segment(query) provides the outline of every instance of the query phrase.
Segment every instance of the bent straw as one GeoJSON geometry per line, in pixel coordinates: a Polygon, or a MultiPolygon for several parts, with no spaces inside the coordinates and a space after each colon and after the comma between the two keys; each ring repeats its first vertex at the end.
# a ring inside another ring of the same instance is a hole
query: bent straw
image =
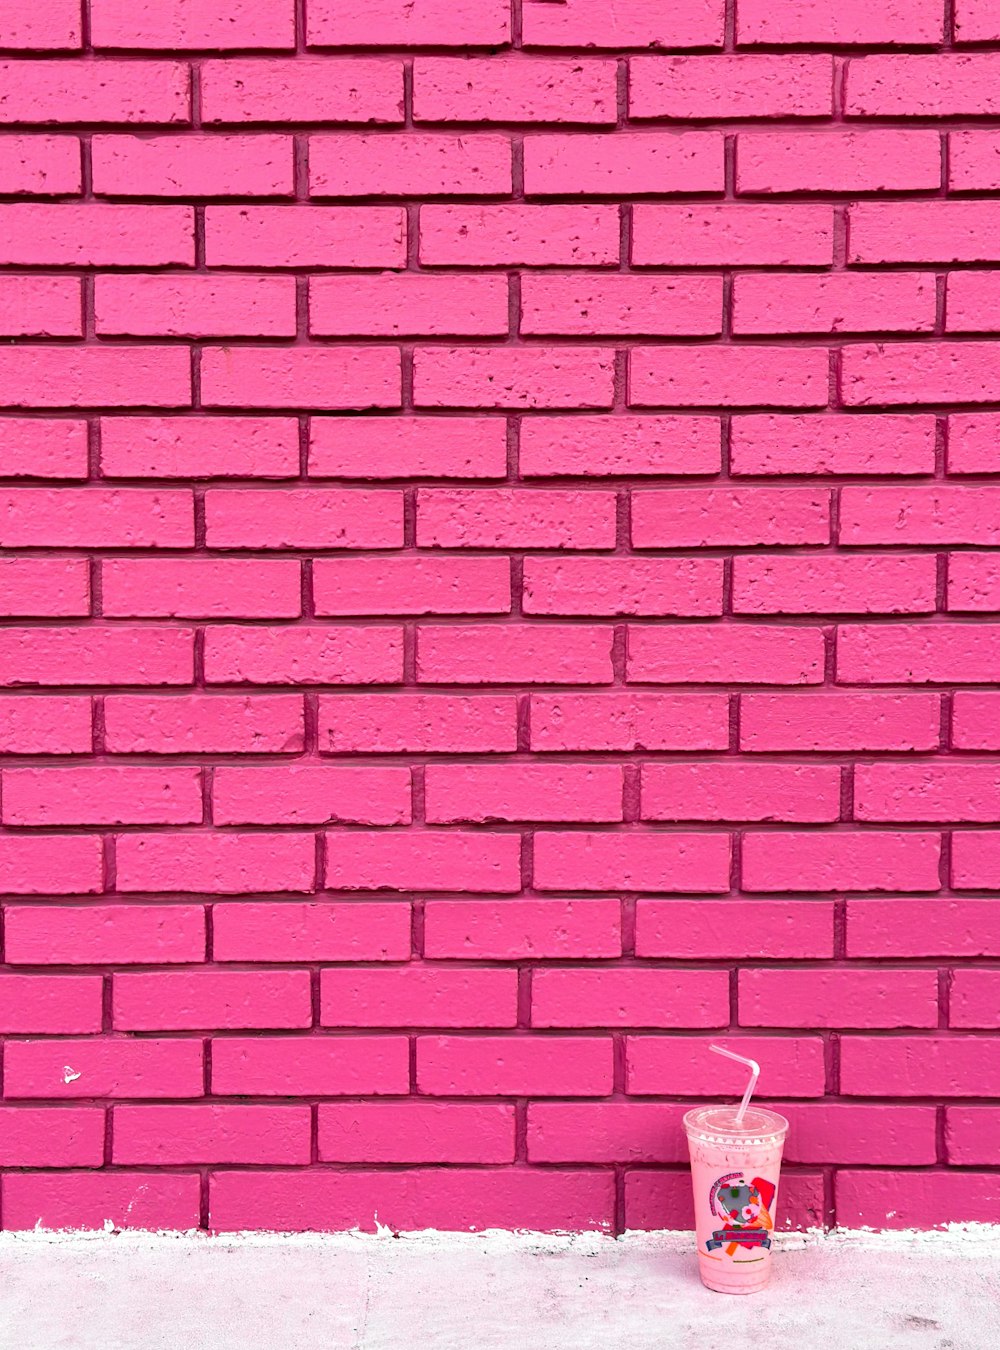
{"type": "Polygon", "coordinates": [[[711,1044],[708,1049],[748,1066],[751,1071],[751,1076],[736,1115],[736,1125],[741,1124],[759,1077],[760,1071],[759,1065],[755,1060],[744,1057],[715,1044],[711,1044]]]}

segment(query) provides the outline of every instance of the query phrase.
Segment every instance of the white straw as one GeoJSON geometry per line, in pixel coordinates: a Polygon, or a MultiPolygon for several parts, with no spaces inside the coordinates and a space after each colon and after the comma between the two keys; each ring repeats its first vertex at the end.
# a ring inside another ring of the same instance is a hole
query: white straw
{"type": "Polygon", "coordinates": [[[751,1076],[736,1115],[736,1125],[741,1124],[759,1077],[760,1071],[759,1065],[755,1060],[741,1056],[721,1046],[712,1044],[708,1047],[713,1051],[745,1065],[751,1069],[751,1076]]]}

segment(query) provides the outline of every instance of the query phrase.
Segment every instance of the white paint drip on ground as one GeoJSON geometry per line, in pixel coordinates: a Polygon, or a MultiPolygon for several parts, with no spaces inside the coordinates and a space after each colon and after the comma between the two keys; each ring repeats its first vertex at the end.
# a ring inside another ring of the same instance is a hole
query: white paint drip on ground
{"type": "Polygon", "coordinates": [[[715,1350],[752,1342],[776,1350],[828,1350],[831,1344],[854,1350],[984,1350],[993,1343],[991,1311],[1000,1300],[1000,1228],[966,1224],[932,1232],[819,1231],[781,1236],[772,1287],[744,1302],[704,1290],[697,1278],[691,1233],[629,1233],[618,1240],[597,1234],[445,1233],[234,1234],[32,1232],[0,1234],[0,1322],[4,1343],[26,1350],[101,1350],[114,1343],[132,1350],[321,1350],[600,1350],[715,1350]]]}

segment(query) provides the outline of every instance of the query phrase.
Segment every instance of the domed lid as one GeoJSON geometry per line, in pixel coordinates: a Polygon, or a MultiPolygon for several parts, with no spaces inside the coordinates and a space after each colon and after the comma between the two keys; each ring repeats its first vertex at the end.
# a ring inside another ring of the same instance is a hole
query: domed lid
{"type": "Polygon", "coordinates": [[[776,1112],[754,1106],[747,1109],[741,1122],[737,1123],[738,1106],[695,1107],[683,1116],[684,1127],[689,1137],[705,1143],[724,1145],[730,1147],[747,1147],[780,1144],[784,1139],[789,1127],[788,1120],[776,1112]]]}

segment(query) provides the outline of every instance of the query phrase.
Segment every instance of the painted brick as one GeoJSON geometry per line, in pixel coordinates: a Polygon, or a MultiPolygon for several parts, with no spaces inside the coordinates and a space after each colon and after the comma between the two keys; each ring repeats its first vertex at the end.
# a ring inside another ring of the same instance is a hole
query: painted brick
{"type": "Polygon", "coordinates": [[[866,129],[862,131],[782,131],[742,132],[737,138],[736,191],[751,194],[798,192],[850,193],[910,190],[934,190],[941,186],[941,149],[939,136],[934,131],[866,129]]]}
{"type": "Polygon", "coordinates": [[[3,774],[3,823],[17,826],[147,824],[199,824],[203,814],[200,771],[194,768],[170,766],[166,768],[82,766],[70,768],[6,769],[3,774]]]}
{"type": "Polygon", "coordinates": [[[1000,249],[996,234],[1000,208],[993,201],[954,201],[859,203],[849,208],[848,262],[854,264],[956,262],[989,262],[997,259],[1000,249]]]}
{"type": "Polygon", "coordinates": [[[598,684],[612,681],[611,646],[613,632],[608,626],[542,625],[525,624],[505,626],[422,626],[417,637],[417,678],[423,683],[518,683],[571,683],[598,684]]]}
{"type": "Polygon", "coordinates": [[[80,145],[75,136],[25,136],[8,133],[0,144],[0,183],[5,193],[49,196],[80,193],[82,185],[80,145]]]}
{"type": "Polygon", "coordinates": [[[953,698],[952,717],[952,744],[955,749],[966,750],[988,750],[1000,748],[1000,694],[983,691],[979,692],[962,690],[956,692],[953,698]]]}
{"type": "Polygon", "coordinates": [[[983,0],[958,0],[955,14],[956,40],[960,42],[987,41],[996,41],[1000,36],[1000,25],[991,5],[983,0]]]}
{"type": "Polygon", "coordinates": [[[250,136],[215,134],[202,136],[190,135],[151,138],[123,135],[98,135],[92,139],[93,191],[100,196],[185,198],[196,197],[290,197],[293,193],[292,140],[289,136],[264,134],[250,136]]]}
{"type": "Polygon", "coordinates": [[[404,1036],[357,1037],[321,1036],[223,1037],[212,1041],[212,1092],[224,1096],[318,1096],[406,1094],[408,1090],[408,1042],[404,1036]]]}
{"type": "Polygon", "coordinates": [[[395,207],[355,207],[218,205],[205,208],[205,237],[206,261],[210,267],[402,267],[405,262],[406,221],[402,210],[395,207]]]}
{"type": "Polygon", "coordinates": [[[216,0],[142,0],[136,5],[125,5],[119,0],[93,0],[91,20],[93,43],[100,47],[154,49],[193,48],[291,48],[294,43],[293,7],[289,0],[278,0],[263,6],[255,0],[230,0],[225,5],[216,0]]]}
{"type": "Polygon", "coordinates": [[[319,1156],[322,1161],[357,1163],[510,1163],[514,1157],[514,1107],[507,1105],[416,1101],[369,1104],[324,1104],[319,1107],[319,1156]]]}
{"type": "Polygon", "coordinates": [[[341,490],[312,487],[304,490],[271,488],[263,491],[214,489],[205,494],[206,544],[212,548],[319,548],[393,548],[403,543],[402,494],[396,491],[341,490]]]}
{"type": "Polygon", "coordinates": [[[520,442],[520,470],[527,477],[566,475],[600,476],[717,473],[721,466],[719,419],[706,416],[638,415],[614,416],[534,417],[522,423],[520,442]]]}
{"type": "Polygon", "coordinates": [[[662,900],[638,899],[635,911],[635,948],[637,956],[696,959],[789,958],[821,958],[833,955],[833,903],[824,901],[716,900],[662,900]]]}
{"type": "Polygon", "coordinates": [[[650,275],[567,273],[527,273],[521,284],[521,332],[526,335],[567,335],[571,336],[612,335],[716,335],[722,330],[722,278],[702,276],[663,277],[650,275]]]}
{"type": "Polygon", "coordinates": [[[629,403],[633,406],[749,406],[821,407],[827,403],[827,355],[825,350],[805,348],[744,347],[742,346],[633,348],[629,358],[629,403]]]}
{"type": "MultiPolygon", "coordinates": [[[[3,974],[0,978],[0,1026],[5,1034],[84,1034],[100,1031],[102,1024],[102,981],[99,976],[3,974]]],[[[14,911],[7,909],[7,923],[14,911]]],[[[16,964],[9,953],[8,964],[16,964]]]]}
{"type": "Polygon", "coordinates": [[[103,614],[112,617],[252,618],[296,618],[301,613],[301,584],[299,563],[291,560],[263,560],[172,558],[168,560],[120,559],[104,561],[101,569],[103,614]]]}
{"type": "MultiPolygon", "coordinates": [[[[190,119],[190,78],[188,65],[179,61],[81,60],[24,58],[0,63],[0,74],[5,96],[0,108],[0,122],[40,124],[70,123],[123,124],[148,123],[187,123],[190,119]]],[[[47,6],[44,12],[51,14],[54,6],[47,6]]]]}
{"type": "Polygon", "coordinates": [[[343,477],[365,479],[404,478],[505,478],[507,457],[505,424],[500,418],[452,417],[412,417],[389,419],[382,417],[312,418],[308,470],[313,477],[343,477]]]}
{"type": "Polygon", "coordinates": [[[516,547],[570,549],[612,549],[615,543],[616,497],[611,491],[519,490],[500,488],[424,489],[418,490],[416,542],[421,547],[516,547]]]}
{"type": "Polygon", "coordinates": [[[329,765],[263,765],[252,768],[220,767],[213,772],[213,818],[216,824],[279,824],[283,825],[339,823],[385,825],[410,824],[410,769],[403,767],[345,767],[329,765]]]}
{"type": "Polygon", "coordinates": [[[841,1092],[848,1096],[929,1096],[943,1098],[958,1096],[996,1096],[1000,1087],[1000,1037],[946,1034],[941,1036],[897,1036],[886,1038],[860,1035],[843,1037],[841,1041],[841,1092]]]}
{"type": "Polygon", "coordinates": [[[107,698],[104,706],[107,750],[119,753],[174,754],[296,752],[304,748],[302,695],[192,695],[169,696],[114,695],[107,698]]]}
{"type": "Polygon", "coordinates": [[[955,191],[984,190],[996,190],[1000,184],[1000,165],[997,160],[1000,153],[1000,138],[992,131],[954,132],[949,136],[949,160],[948,187],[955,191]]]}
{"type": "Polygon", "coordinates": [[[5,628],[0,636],[0,685],[9,687],[47,685],[87,685],[97,683],[144,685],[179,685],[191,682],[193,663],[193,630],[117,627],[5,628]]]}
{"type": "Polygon", "coordinates": [[[632,495],[632,543],[635,548],[686,548],[730,546],[825,544],[830,538],[829,493],[822,489],[779,489],[673,488],[663,491],[643,491],[632,495]]]}
{"type": "Polygon", "coordinates": [[[936,296],[933,276],[925,273],[861,273],[795,274],[747,273],[735,278],[733,294],[733,332],[739,335],[766,335],[791,332],[814,333],[903,331],[908,332],[932,332],[935,324],[936,296]]]}
{"type": "Polygon", "coordinates": [[[425,771],[425,818],[432,823],[483,822],[494,820],[609,822],[622,820],[622,771],[616,764],[542,764],[466,765],[429,765],[425,771]]]}
{"type": "Polygon", "coordinates": [[[208,683],[297,684],[357,684],[397,682],[402,672],[402,641],[399,629],[382,627],[363,629],[311,626],[266,629],[228,625],[207,630],[205,646],[205,670],[208,683]]]}
{"type": "Polygon", "coordinates": [[[9,963],[37,965],[158,964],[199,961],[205,958],[205,916],[200,905],[155,904],[12,906],[6,910],[6,952],[9,963]]]}
{"type": "Polygon", "coordinates": [[[1000,832],[981,832],[955,831],[952,837],[951,882],[955,889],[993,888],[997,877],[997,869],[1000,864],[1000,832]]]}
{"type": "Polygon", "coordinates": [[[90,752],[92,746],[92,711],[90,697],[27,696],[0,696],[0,753],[16,755],[78,754],[90,752]]]}
{"type": "Polygon", "coordinates": [[[860,899],[847,901],[847,953],[850,957],[991,956],[1000,954],[1000,905],[995,900],[958,898],[922,899],[913,897],[901,899],[860,899]]]}
{"type": "Polygon", "coordinates": [[[785,891],[938,890],[940,886],[939,867],[940,837],[933,833],[877,831],[860,834],[819,834],[784,832],[746,834],[743,840],[743,885],[752,892],[785,891]]]}
{"type": "Polygon", "coordinates": [[[728,696],[721,694],[624,693],[610,692],[598,694],[531,694],[531,748],[545,751],[720,750],[729,746],[728,696]]]}
{"type": "Polygon", "coordinates": [[[389,903],[352,903],[308,902],[261,903],[249,901],[216,903],[213,908],[213,954],[217,961],[397,961],[409,959],[410,951],[410,905],[396,900],[389,903]]]}
{"type": "Polygon", "coordinates": [[[89,567],[86,558],[69,558],[5,557],[0,562],[0,612],[6,617],[84,617],[90,613],[89,567]]]}
{"type": "Polygon", "coordinates": [[[82,35],[81,8],[78,0],[55,0],[43,10],[27,5],[12,6],[4,15],[0,29],[0,46],[7,48],[31,48],[72,49],[80,47],[82,35]]]}
{"type": "Polygon", "coordinates": [[[401,62],[389,59],[352,57],[344,61],[326,58],[236,57],[202,62],[200,72],[202,121],[207,124],[276,123],[401,123],[403,119],[403,78],[401,62]]]}
{"type": "Polygon", "coordinates": [[[949,1162],[960,1165],[996,1164],[998,1156],[996,1127],[1000,1120],[1000,1110],[995,1107],[953,1106],[946,1109],[945,1138],[949,1162]]]}
{"type": "MultiPolygon", "coordinates": [[[[629,1230],[660,1230],[669,1215],[671,1222],[685,1223],[690,1230],[694,1225],[694,1212],[689,1167],[679,1170],[653,1170],[629,1169],[624,1174],[625,1228],[629,1230]]],[[[823,1173],[783,1169],[778,1214],[778,1228],[812,1229],[829,1225],[832,1215],[824,1199],[823,1173]]]]}
{"type": "Polygon", "coordinates": [[[534,881],[539,890],[598,890],[726,892],[729,888],[730,841],[726,834],[696,833],[538,833],[534,837],[534,881]]]}
{"type": "Polygon", "coordinates": [[[4,1090],[6,1098],[128,1098],[145,1099],[202,1097],[204,1083],[202,1042],[191,1039],[51,1039],[38,1041],[16,1040],[6,1042],[4,1065],[4,1090]]]}
{"type": "Polygon", "coordinates": [[[416,57],[413,68],[413,118],[418,122],[586,123],[611,125],[617,120],[615,64],[612,60],[577,61],[571,58],[536,58],[529,62],[498,55],[487,57],[416,57]]]}
{"type": "Polygon", "coordinates": [[[610,1037],[572,1037],[478,1036],[472,1037],[424,1036],[417,1038],[417,1084],[419,1092],[432,1096],[524,1096],[547,1095],[604,1096],[612,1089],[612,1042],[610,1037]]]}
{"type": "Polygon", "coordinates": [[[313,0],[308,14],[307,39],[310,46],[336,46],[371,45],[374,36],[378,45],[496,46],[508,42],[510,35],[510,14],[505,0],[460,0],[448,3],[443,0],[367,0],[348,13],[336,0],[313,0]]]}
{"type": "Polygon", "coordinates": [[[339,197],[466,195],[500,195],[512,191],[512,158],[509,138],[501,135],[479,135],[471,137],[450,133],[381,133],[374,135],[354,133],[314,135],[309,142],[309,188],[312,197],[339,197]]]}
{"type": "Polygon", "coordinates": [[[114,1109],[113,1159],[116,1164],[172,1166],[196,1163],[246,1164],[307,1164],[310,1156],[310,1112],[307,1106],[250,1106],[213,1104],[192,1106],[158,1106],[122,1105],[114,1109]]]}
{"type": "Polygon", "coordinates": [[[459,958],[487,960],[618,957],[622,953],[620,901],[607,899],[505,900],[501,906],[475,901],[429,901],[425,911],[425,956],[429,958],[459,958]]]}
{"type": "Polygon", "coordinates": [[[845,111],[849,117],[945,117],[994,115],[1000,108],[996,79],[1000,66],[997,53],[950,53],[913,55],[893,54],[872,55],[848,61],[845,79],[845,111]]]}
{"type": "Polygon", "coordinates": [[[950,683],[960,669],[962,681],[970,683],[991,683],[1000,677],[1000,624],[967,625],[953,623],[924,628],[900,624],[885,628],[868,625],[845,625],[840,628],[836,673],[841,681],[854,684],[903,683],[950,683]]]}
{"type": "Polygon", "coordinates": [[[489,275],[428,275],[412,273],[383,273],[375,275],[329,275],[309,279],[310,333],[328,336],[366,336],[505,335],[508,327],[508,287],[505,277],[489,275]]]}
{"type": "Polygon", "coordinates": [[[181,548],[194,544],[193,500],[189,491],[172,489],[81,489],[65,488],[14,488],[0,495],[4,518],[0,533],[5,548],[48,546],[76,548],[126,547],[181,548]]]}
{"type": "Polygon", "coordinates": [[[216,417],[208,418],[195,416],[182,418],[132,417],[101,418],[101,469],[105,477],[195,478],[234,477],[284,478],[298,475],[298,430],[293,418],[216,417]]]}
{"type": "Polygon", "coordinates": [[[949,997],[949,1026],[956,1028],[1000,1028],[1000,983],[997,972],[991,970],[966,968],[953,973],[949,997]]]}
{"type": "Polygon", "coordinates": [[[964,413],[951,416],[948,420],[949,440],[947,456],[949,472],[959,474],[1000,472],[1000,418],[994,413],[964,413]]]}
{"type": "Polygon", "coordinates": [[[1000,297],[994,274],[986,271],[970,270],[951,273],[948,278],[946,314],[946,325],[949,332],[974,332],[989,333],[996,330],[1000,297]]]}
{"type": "MultiPolygon", "coordinates": [[[[708,1047],[713,1038],[704,1036],[647,1035],[629,1037],[627,1043],[627,1090],[630,1095],[662,1095],[666,1083],[674,1094],[697,1096],[739,1095],[745,1085],[745,1074],[728,1062],[708,1058],[708,1047]]],[[[824,1090],[823,1042],[819,1036],[741,1036],[726,1037],[727,1047],[768,1065],[768,1091],[795,1098],[823,1096],[824,1090]]]]}
{"type": "Polygon", "coordinates": [[[328,1026],[373,1027],[514,1027],[517,1021],[517,973],[511,970],[423,966],[412,965],[401,969],[367,970],[329,969],[320,973],[320,1024],[328,1026]]]}
{"type": "MultiPolygon", "coordinates": [[[[0,421],[0,451],[5,477],[15,478],[26,477],[80,479],[87,478],[87,426],[83,420],[8,417],[0,421]]],[[[27,284],[31,287],[38,284],[33,276],[27,284]]]]}
{"type": "Polygon", "coordinates": [[[228,971],[206,970],[115,975],[112,1021],[117,1030],[136,1031],[263,1028],[268,1029],[309,1027],[312,1022],[309,971],[228,971]]]}
{"type": "Polygon", "coordinates": [[[44,836],[0,835],[0,866],[3,870],[5,892],[12,895],[51,894],[94,894],[102,889],[102,862],[100,837],[92,835],[50,835],[44,836]]]}
{"type": "Polygon", "coordinates": [[[662,624],[652,627],[634,627],[630,630],[627,668],[629,681],[667,684],[695,682],[732,684],[765,682],[790,685],[821,682],[824,638],[820,629],[737,626],[726,628],[703,625],[680,625],[662,624]]]}
{"type": "Polygon", "coordinates": [[[874,10],[857,3],[842,4],[837,0],[790,0],[778,10],[761,0],[744,0],[737,24],[737,40],[740,45],[818,43],[841,45],[879,45],[889,43],[913,45],[935,45],[942,40],[943,16],[938,5],[931,0],[895,0],[874,10]]]}
{"type": "Polygon", "coordinates": [[[874,763],[856,765],[854,780],[854,810],[856,819],[875,821],[962,821],[987,822],[1000,820],[1000,772],[992,764],[955,760],[949,763],[874,763]]]}
{"type": "MultiPolygon", "coordinates": [[[[739,556],[733,559],[732,604],[735,614],[932,613],[936,607],[937,567],[934,555],[851,554],[845,556],[797,553],[793,555],[739,556]]],[[[841,514],[841,531],[846,543],[849,526],[841,514]]]]}
{"type": "Polygon", "coordinates": [[[6,1167],[101,1167],[104,1155],[105,1112],[99,1108],[1,1107],[0,1112],[0,1161],[6,1167]]]}
{"type": "Polygon", "coordinates": [[[760,414],[733,417],[731,439],[731,469],[735,475],[828,474],[932,474],[935,462],[935,427],[933,417],[900,414],[854,415],[821,414],[807,417],[760,414]]]}
{"type": "Polygon", "coordinates": [[[101,336],[198,337],[248,336],[289,337],[295,334],[295,287],[292,278],[255,276],[186,276],[128,274],[99,276],[95,283],[96,328],[101,336]]]}
{"type": "Polygon", "coordinates": [[[993,1173],[917,1173],[906,1196],[898,1205],[893,1197],[903,1172],[865,1170],[856,1172],[841,1171],[836,1180],[836,1200],[838,1217],[842,1212],[846,1224],[894,1229],[939,1226],[950,1223],[988,1222],[987,1215],[994,1210],[997,1194],[993,1173]]]}
{"type": "Polygon", "coordinates": [[[724,190],[724,143],[721,134],[713,131],[619,133],[615,136],[575,134],[538,134],[527,137],[524,143],[524,191],[530,196],[628,196],[640,194],[681,194],[720,193],[724,190]]]}
{"type": "Polygon", "coordinates": [[[534,972],[531,987],[531,1025],[538,1028],[609,1027],[694,1027],[721,1026],[729,1024],[729,976],[726,970],[700,971],[681,971],[640,968],[629,970],[590,970],[562,968],[534,972]]]}
{"type": "Polygon", "coordinates": [[[839,766],[725,761],[713,763],[675,763],[643,764],[641,771],[641,817],[646,820],[767,821],[828,822],[840,818],[841,780],[839,766]]]}
{"type": "Polygon", "coordinates": [[[831,207],[819,204],[769,205],[733,204],[661,205],[637,204],[633,209],[632,263],[637,266],[830,266],[833,253],[833,216],[831,207]]]}
{"type": "MultiPolygon", "coordinates": [[[[88,203],[17,203],[0,206],[0,224],[3,230],[0,259],[5,264],[17,266],[134,266],[168,265],[191,266],[194,261],[194,221],[192,207],[178,206],[88,203]]],[[[59,359],[67,364],[66,379],[74,361],[83,370],[88,359],[92,367],[114,369],[118,354],[89,348],[64,352],[50,352],[48,358],[37,357],[38,361],[59,359]]],[[[110,392],[105,402],[112,404],[124,401],[120,393],[110,392]]],[[[157,353],[165,361],[169,353],[161,351],[157,353]]],[[[5,352],[7,360],[20,353],[5,352]]],[[[174,352],[173,357],[184,357],[184,352],[174,352]]],[[[152,398],[137,401],[156,403],[152,398]]]]}
{"type": "Polygon", "coordinates": [[[934,969],[906,970],[861,969],[834,970],[801,967],[741,970],[738,982],[739,1022],[741,1026],[820,1027],[936,1027],[938,1019],[937,973],[934,969]]]}
{"type": "Polygon", "coordinates": [[[419,407],[459,406],[469,408],[609,408],[613,400],[614,357],[610,351],[580,347],[526,348],[418,348],[414,354],[414,403],[419,407]]]}
{"type": "Polygon", "coordinates": [[[159,833],[138,833],[120,836],[117,849],[118,889],[125,892],[168,891],[205,891],[224,894],[282,891],[298,892],[311,890],[315,869],[315,852],[311,836],[281,834],[159,833]]]}
{"type": "Polygon", "coordinates": [[[496,266],[604,266],[618,263],[620,247],[619,209],[612,205],[506,205],[458,206],[441,204],[420,207],[420,262],[425,265],[496,266]]]}
{"type": "Polygon", "coordinates": [[[320,615],[371,614],[451,614],[510,613],[511,604],[510,567],[507,558],[447,557],[402,557],[314,559],[312,572],[315,614],[320,615]]]}
{"type": "Polygon", "coordinates": [[[908,751],[937,749],[940,743],[941,702],[938,695],[853,692],[787,694],[747,693],[741,697],[740,746],[750,751],[908,751]]]}
{"type": "Polygon", "coordinates": [[[517,749],[517,708],[514,696],[414,695],[347,695],[319,699],[319,749],[332,753],[362,751],[396,753],[409,751],[419,753],[454,752],[502,752],[517,749]]]}
{"type": "Polygon", "coordinates": [[[524,12],[524,43],[530,46],[618,48],[622,47],[659,48],[721,46],[723,33],[723,7],[718,0],[698,0],[667,12],[654,0],[568,0],[560,6],[529,0],[524,12]]]}
{"type": "Polygon", "coordinates": [[[629,63],[629,116],[637,119],[705,120],[810,117],[828,116],[832,113],[833,71],[831,59],[826,54],[724,55],[700,54],[696,56],[634,56],[629,63]]]}
{"type": "Polygon", "coordinates": [[[237,348],[206,348],[202,361],[202,389],[205,406],[295,408],[305,405],[319,409],[390,407],[399,406],[399,354],[388,349],[241,347],[237,348]]]}
{"type": "Polygon", "coordinates": [[[24,1172],[7,1174],[3,1180],[4,1227],[13,1231],[43,1229],[64,1230],[68,1228],[104,1231],[109,1222],[117,1229],[175,1230],[188,1231],[199,1222],[201,1180],[197,1173],[69,1171],[65,1172],[24,1172]]]}
{"type": "Polygon", "coordinates": [[[160,346],[120,348],[37,346],[6,347],[0,354],[0,405],[8,407],[95,407],[104,405],[173,407],[186,405],[190,398],[189,356],[181,349],[160,346]]]}
{"type": "Polygon", "coordinates": [[[448,831],[424,831],[418,834],[385,834],[361,830],[327,835],[326,885],[331,890],[396,890],[469,891],[491,893],[514,893],[520,889],[520,836],[513,833],[489,835],[448,831]]]}
{"type": "Polygon", "coordinates": [[[522,609],[531,614],[599,615],[616,614],[706,616],[721,614],[723,599],[723,562],[715,558],[658,558],[654,559],[586,558],[570,559],[533,557],[524,560],[522,609]]]}

